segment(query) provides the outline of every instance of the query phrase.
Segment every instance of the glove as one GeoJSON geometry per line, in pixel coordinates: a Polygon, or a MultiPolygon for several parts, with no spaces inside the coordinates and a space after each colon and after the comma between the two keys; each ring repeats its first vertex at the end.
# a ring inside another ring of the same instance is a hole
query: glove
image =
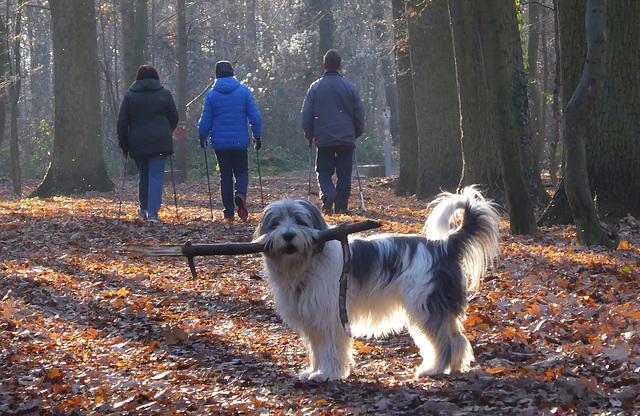
{"type": "Polygon", "coordinates": [[[207,146],[208,142],[206,139],[204,140],[200,140],[200,145],[203,149],[204,148],[207,146]]]}
{"type": "Polygon", "coordinates": [[[257,137],[255,138],[254,139],[254,149],[256,150],[260,150],[261,146],[261,137],[257,137]]]}

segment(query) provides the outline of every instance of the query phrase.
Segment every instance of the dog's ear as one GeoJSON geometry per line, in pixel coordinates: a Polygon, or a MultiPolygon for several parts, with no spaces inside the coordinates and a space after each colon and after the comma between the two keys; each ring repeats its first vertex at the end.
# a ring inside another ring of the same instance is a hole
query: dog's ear
{"type": "Polygon", "coordinates": [[[322,215],[321,211],[314,205],[309,202],[304,200],[300,200],[301,202],[308,212],[314,229],[321,231],[328,229],[329,227],[322,215]]]}
{"type": "Polygon", "coordinates": [[[266,228],[273,219],[273,212],[274,210],[272,206],[274,204],[271,204],[265,208],[261,215],[257,225],[254,231],[253,238],[255,240],[266,233],[266,228]]]}

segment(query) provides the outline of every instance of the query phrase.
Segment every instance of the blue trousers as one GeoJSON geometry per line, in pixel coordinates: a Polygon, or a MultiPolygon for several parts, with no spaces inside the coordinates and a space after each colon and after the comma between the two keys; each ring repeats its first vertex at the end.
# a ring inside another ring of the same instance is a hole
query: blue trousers
{"type": "Polygon", "coordinates": [[[327,197],[335,196],[335,207],[336,211],[347,211],[348,201],[351,191],[352,161],[353,153],[354,149],[340,150],[331,150],[321,147],[317,147],[316,166],[317,178],[320,189],[320,194],[322,201],[327,197]],[[335,172],[336,176],[336,184],[334,185],[332,177],[335,172]]]}
{"type": "Polygon", "coordinates": [[[234,218],[234,176],[235,178],[235,193],[246,198],[248,186],[248,149],[215,149],[216,156],[221,176],[221,196],[224,208],[223,214],[225,218],[234,218]]]}
{"type": "Polygon", "coordinates": [[[163,187],[163,179],[166,159],[167,155],[149,155],[147,156],[139,156],[134,159],[139,174],[138,181],[138,189],[140,209],[147,211],[149,217],[157,217],[161,206],[163,187]]]}

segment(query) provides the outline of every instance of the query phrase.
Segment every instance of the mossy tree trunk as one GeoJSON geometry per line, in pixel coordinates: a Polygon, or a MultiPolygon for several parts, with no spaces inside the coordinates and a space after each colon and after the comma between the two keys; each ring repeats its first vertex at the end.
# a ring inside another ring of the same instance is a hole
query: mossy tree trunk
{"type": "Polygon", "coordinates": [[[479,26],[476,3],[465,0],[449,0],[449,10],[455,55],[458,95],[459,97],[461,136],[463,163],[462,176],[459,184],[460,188],[470,185],[480,185],[487,196],[495,200],[504,200],[502,177],[499,166],[497,149],[493,139],[496,136],[488,102],[488,92],[482,53],[482,45],[479,33],[479,26]]]}
{"type": "Polygon", "coordinates": [[[494,131],[498,151],[511,230],[515,234],[530,234],[537,231],[529,190],[531,189],[529,178],[523,168],[526,166],[522,143],[528,143],[526,80],[524,74],[522,52],[517,23],[515,3],[498,0],[486,0],[477,4],[480,32],[488,94],[488,104],[492,111],[491,115],[496,127],[494,131]]]}
{"type": "Polygon", "coordinates": [[[459,183],[462,167],[462,158],[460,137],[459,110],[451,33],[449,22],[447,0],[433,0],[427,3],[417,0],[411,3],[409,25],[411,52],[412,74],[416,111],[418,138],[418,166],[416,196],[422,199],[432,198],[443,190],[455,191],[459,183]]]}
{"type": "Polygon", "coordinates": [[[101,117],[95,10],[94,0],[50,0],[54,62],[55,132],[52,160],[43,182],[32,192],[31,197],[47,197],[58,195],[78,194],[87,191],[110,191],[115,188],[106,171],[101,133],[101,117]]]}

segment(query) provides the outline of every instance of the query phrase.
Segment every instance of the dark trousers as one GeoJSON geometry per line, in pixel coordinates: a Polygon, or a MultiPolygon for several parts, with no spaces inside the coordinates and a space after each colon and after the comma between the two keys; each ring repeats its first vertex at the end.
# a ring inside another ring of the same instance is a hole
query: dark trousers
{"type": "Polygon", "coordinates": [[[347,211],[348,201],[351,191],[352,161],[353,153],[354,149],[340,150],[334,150],[318,147],[317,149],[316,166],[317,178],[320,189],[320,195],[323,200],[328,197],[335,196],[335,207],[336,211],[347,211]],[[332,177],[335,172],[337,180],[335,187],[332,177]]]}
{"type": "Polygon", "coordinates": [[[215,149],[216,156],[220,172],[221,180],[221,196],[224,208],[223,214],[225,218],[234,218],[234,175],[235,177],[235,193],[246,198],[248,186],[248,149],[215,149]]]}

